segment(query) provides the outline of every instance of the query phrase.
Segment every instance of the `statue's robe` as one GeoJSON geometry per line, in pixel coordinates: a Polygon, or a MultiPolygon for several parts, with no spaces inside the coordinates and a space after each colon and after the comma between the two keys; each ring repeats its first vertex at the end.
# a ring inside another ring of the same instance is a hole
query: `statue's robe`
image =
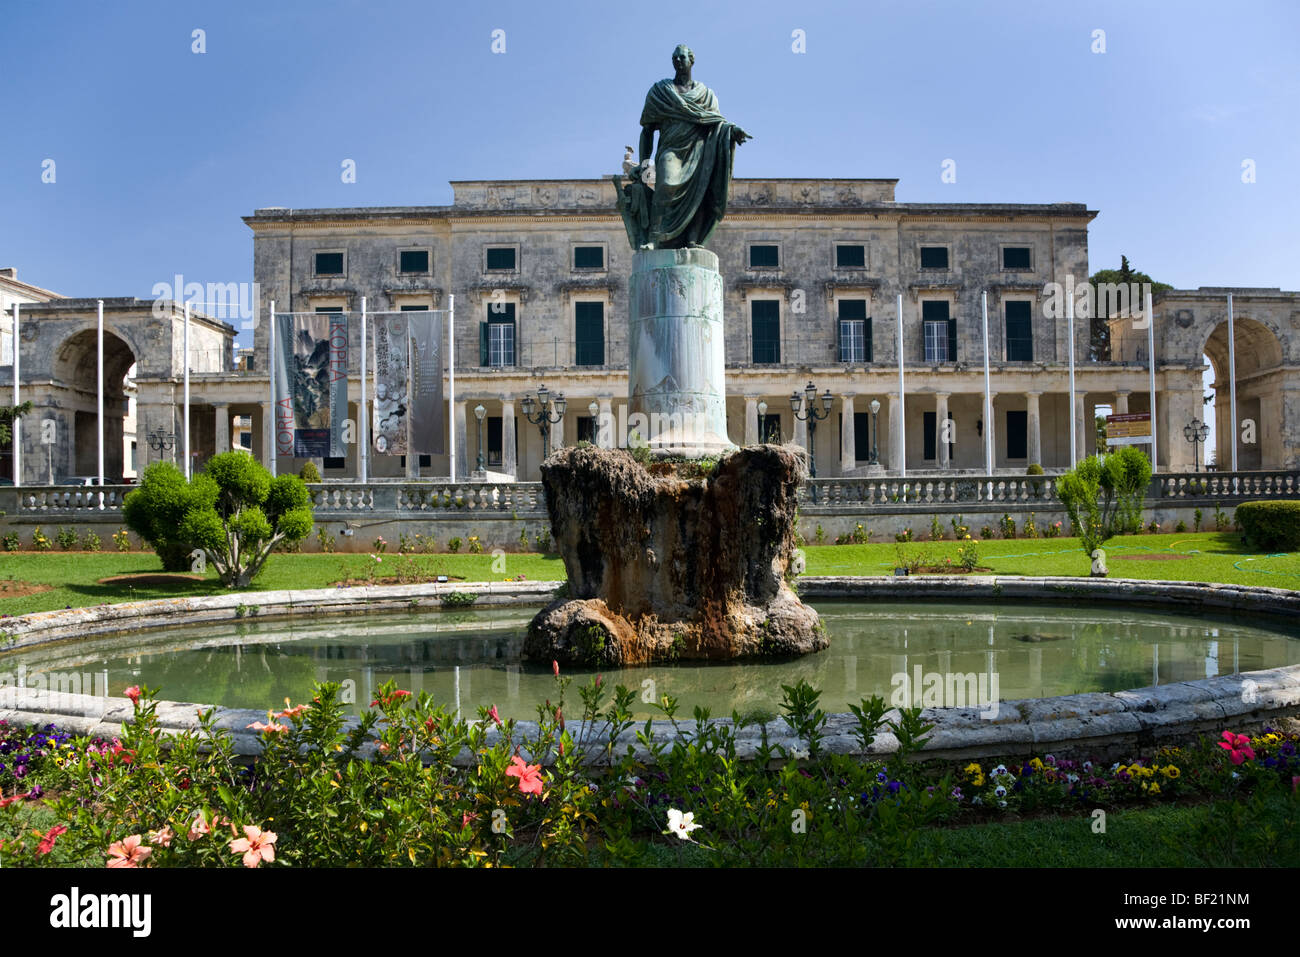
{"type": "Polygon", "coordinates": [[[643,127],[658,128],[659,138],[655,160],[656,177],[650,227],[651,238],[656,248],[680,248],[692,239],[703,246],[725,213],[734,158],[733,126],[721,115],[715,93],[697,81],[686,94],[679,91],[671,78],[658,81],[647,94],[640,122],[643,127]]]}

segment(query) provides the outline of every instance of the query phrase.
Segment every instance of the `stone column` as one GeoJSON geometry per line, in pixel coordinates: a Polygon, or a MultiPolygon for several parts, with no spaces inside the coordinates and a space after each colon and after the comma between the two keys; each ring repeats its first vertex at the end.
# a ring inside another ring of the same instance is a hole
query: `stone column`
{"type": "Polygon", "coordinates": [[[1027,407],[1027,450],[1028,462],[1042,465],[1040,400],[1041,392],[1032,391],[1026,393],[1027,407]]]}
{"type": "Polygon", "coordinates": [[[214,454],[220,454],[231,450],[230,439],[230,422],[229,407],[226,402],[214,403],[215,427],[214,454]]]}
{"type": "Polygon", "coordinates": [[[794,417],[793,434],[793,442],[802,448],[806,451],[808,447],[808,437],[807,420],[794,417]]]}
{"type": "Polygon", "coordinates": [[[988,413],[984,424],[988,445],[991,452],[989,465],[991,471],[995,472],[997,468],[998,447],[997,442],[997,432],[994,427],[996,419],[996,392],[990,392],[988,402],[988,413]]]}
{"type": "Polygon", "coordinates": [[[515,434],[516,429],[514,403],[512,399],[502,399],[502,461],[501,470],[508,475],[515,476],[517,465],[515,445],[516,441],[515,434]]]}
{"type": "Polygon", "coordinates": [[[463,400],[457,400],[454,405],[454,436],[457,465],[455,479],[460,480],[467,478],[472,468],[468,458],[467,425],[467,402],[463,400]]]}
{"type": "Polygon", "coordinates": [[[948,417],[948,400],[951,393],[939,392],[936,395],[936,450],[938,466],[941,470],[948,470],[951,466],[949,455],[949,442],[945,441],[946,424],[948,417]]]}
{"type": "Polygon", "coordinates": [[[566,409],[566,415],[561,417],[559,421],[552,424],[550,436],[550,449],[553,452],[565,446],[565,426],[568,415],[572,413],[566,409]]]}
{"type": "Polygon", "coordinates": [[[1114,410],[1114,414],[1128,414],[1128,404],[1130,392],[1126,391],[1116,391],[1115,395],[1114,410]]]}
{"type": "Polygon", "coordinates": [[[617,433],[618,429],[618,424],[612,410],[612,397],[598,397],[599,416],[597,438],[601,436],[600,429],[602,425],[608,430],[608,439],[603,447],[615,448],[619,446],[620,437],[617,433]]]}
{"type": "Polygon", "coordinates": [[[1086,405],[1086,393],[1078,392],[1074,398],[1074,413],[1076,420],[1076,433],[1077,447],[1076,452],[1077,460],[1081,461],[1087,456],[1086,449],[1087,432],[1086,405]]]}
{"type": "Polygon", "coordinates": [[[758,400],[757,396],[746,395],[744,399],[745,403],[744,437],[744,443],[746,447],[758,444],[757,404],[758,400]]]}
{"type": "Polygon", "coordinates": [[[905,466],[905,430],[901,412],[900,394],[892,391],[888,396],[888,408],[890,431],[890,438],[888,468],[892,471],[898,471],[905,466]]]}
{"type": "Polygon", "coordinates": [[[856,468],[857,454],[856,450],[854,394],[844,394],[841,398],[841,437],[840,464],[841,474],[845,474],[856,468]]]}

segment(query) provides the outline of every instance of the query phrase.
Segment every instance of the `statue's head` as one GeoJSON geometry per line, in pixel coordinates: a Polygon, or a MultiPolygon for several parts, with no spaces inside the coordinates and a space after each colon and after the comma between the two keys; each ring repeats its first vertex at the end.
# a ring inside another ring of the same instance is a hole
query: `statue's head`
{"type": "Polygon", "coordinates": [[[694,55],[690,48],[683,44],[679,44],[673,52],[672,61],[674,68],[680,70],[693,65],[694,61],[694,55]]]}

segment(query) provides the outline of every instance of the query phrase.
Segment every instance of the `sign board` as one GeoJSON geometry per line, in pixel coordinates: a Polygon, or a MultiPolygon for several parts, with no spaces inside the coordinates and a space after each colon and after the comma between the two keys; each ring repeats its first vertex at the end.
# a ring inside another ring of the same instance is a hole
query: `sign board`
{"type": "Polygon", "coordinates": [[[1149,413],[1111,414],[1106,417],[1106,427],[1107,445],[1151,444],[1151,422],[1149,413]]]}

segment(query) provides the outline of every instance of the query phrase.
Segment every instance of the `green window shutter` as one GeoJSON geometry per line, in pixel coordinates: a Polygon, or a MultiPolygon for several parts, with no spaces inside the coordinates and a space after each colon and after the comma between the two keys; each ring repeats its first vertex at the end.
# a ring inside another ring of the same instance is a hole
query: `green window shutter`
{"type": "Polygon", "coordinates": [[[864,324],[864,360],[869,363],[873,361],[873,346],[872,323],[871,317],[866,317],[864,324]]]}
{"type": "Polygon", "coordinates": [[[485,367],[489,365],[488,331],[488,322],[479,322],[479,340],[480,352],[479,365],[485,367]]]}
{"type": "Polygon", "coordinates": [[[575,306],[575,364],[581,366],[604,365],[605,356],[603,302],[577,302],[575,306]]]}
{"type": "Polygon", "coordinates": [[[948,358],[950,362],[957,362],[957,331],[955,318],[948,318],[948,350],[949,354],[948,358]]]}
{"type": "Polygon", "coordinates": [[[1006,345],[1005,352],[1007,361],[1032,361],[1033,356],[1032,341],[1032,310],[1031,303],[1012,301],[1006,303],[1005,309],[1006,315],[1005,331],[1006,345]]]}

